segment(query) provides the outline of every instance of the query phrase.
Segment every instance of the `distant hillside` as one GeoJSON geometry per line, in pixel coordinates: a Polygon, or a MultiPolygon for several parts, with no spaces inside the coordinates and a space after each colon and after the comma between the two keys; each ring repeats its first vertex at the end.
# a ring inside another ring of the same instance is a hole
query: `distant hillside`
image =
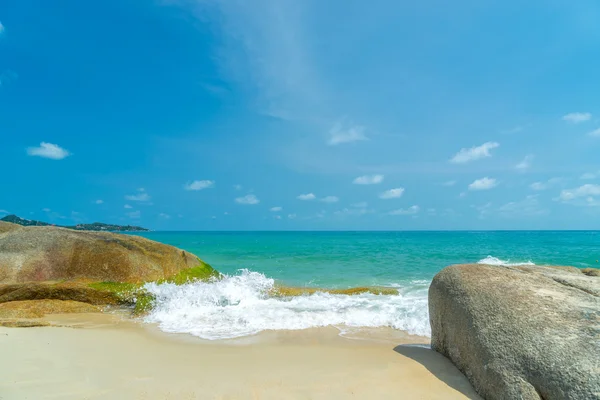
{"type": "Polygon", "coordinates": [[[149,231],[149,229],[137,226],[126,225],[126,226],[110,224],[106,224],[97,222],[89,224],[80,224],[73,226],[67,226],[55,225],[40,221],[32,220],[21,218],[15,215],[9,215],[0,219],[0,221],[8,222],[24,226],[48,226],[52,225],[75,230],[90,231],[100,231],[123,232],[138,232],[149,231]]]}

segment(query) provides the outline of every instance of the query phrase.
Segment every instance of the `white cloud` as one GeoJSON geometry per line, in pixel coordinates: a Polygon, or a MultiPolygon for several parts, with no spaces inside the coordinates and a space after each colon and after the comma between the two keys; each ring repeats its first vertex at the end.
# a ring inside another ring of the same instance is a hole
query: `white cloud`
{"type": "Polygon", "coordinates": [[[326,203],[335,203],[339,201],[339,198],[335,196],[327,196],[319,200],[326,203]]]}
{"type": "Polygon", "coordinates": [[[235,200],[238,204],[253,205],[258,204],[260,201],[256,196],[252,194],[248,194],[248,195],[241,197],[236,198],[235,200]]]}
{"type": "Polygon", "coordinates": [[[94,203],[99,205],[104,203],[104,201],[100,199],[99,199],[95,201],[96,202],[94,203]]]}
{"type": "Polygon", "coordinates": [[[533,155],[527,155],[523,160],[516,165],[515,166],[516,169],[520,171],[525,171],[531,167],[534,157],[533,155]]]}
{"type": "Polygon", "coordinates": [[[366,202],[359,202],[351,205],[352,207],[359,208],[364,208],[368,207],[368,203],[366,202]]]}
{"type": "Polygon", "coordinates": [[[242,190],[243,186],[239,184],[237,184],[233,186],[235,190],[242,190]]]}
{"type": "Polygon", "coordinates": [[[297,199],[305,201],[308,201],[313,200],[317,197],[312,193],[308,193],[306,194],[302,194],[298,196],[297,195],[297,199]]]}
{"type": "Polygon", "coordinates": [[[274,215],[274,218],[280,220],[281,218],[281,216],[280,215],[276,215],[275,217],[274,215]]]}
{"type": "Polygon", "coordinates": [[[492,156],[490,150],[494,149],[499,147],[499,143],[495,142],[487,142],[479,146],[475,146],[470,148],[463,148],[450,159],[450,162],[459,164],[461,163],[465,163],[483,158],[490,157],[492,156]]]}
{"type": "Polygon", "coordinates": [[[159,213],[158,216],[163,219],[169,219],[172,217],[168,214],[164,213],[159,213]]]}
{"type": "Polygon", "coordinates": [[[573,123],[579,123],[584,122],[590,120],[592,116],[590,113],[586,112],[575,112],[564,115],[562,118],[565,121],[573,123]]]}
{"type": "Polygon", "coordinates": [[[130,206],[132,205],[126,204],[124,206],[125,209],[131,209],[134,207],[130,206]]]}
{"type": "Polygon", "coordinates": [[[389,199],[398,198],[402,196],[405,190],[404,188],[395,188],[382,192],[379,196],[379,198],[384,199],[389,199]]]}
{"type": "Polygon", "coordinates": [[[600,137],[600,128],[599,128],[597,129],[596,129],[588,133],[589,136],[594,137],[600,137]]]}
{"type": "Polygon", "coordinates": [[[139,219],[141,217],[141,213],[138,209],[138,211],[133,211],[125,214],[128,216],[133,219],[139,219]]]}
{"type": "Polygon", "coordinates": [[[389,212],[390,215],[414,215],[416,214],[420,211],[420,207],[418,205],[414,205],[406,209],[400,209],[394,210],[389,212]]]}
{"type": "Polygon", "coordinates": [[[31,156],[37,156],[56,160],[60,160],[65,158],[71,155],[67,150],[55,144],[45,142],[41,142],[39,147],[31,147],[27,148],[27,154],[31,156]]]}
{"type": "Polygon", "coordinates": [[[145,192],[143,188],[138,189],[139,193],[138,194],[128,195],[125,196],[125,199],[131,201],[143,202],[147,202],[150,201],[151,197],[145,192]]]}
{"type": "Polygon", "coordinates": [[[571,189],[562,190],[559,196],[555,200],[576,205],[580,205],[595,206],[600,205],[600,201],[599,201],[594,198],[600,196],[600,185],[594,184],[586,184],[579,187],[571,189]]]}
{"type": "Polygon", "coordinates": [[[188,191],[197,191],[214,187],[215,182],[210,180],[195,180],[184,185],[184,189],[188,191]]]}
{"type": "Polygon", "coordinates": [[[51,212],[51,209],[47,208],[43,208],[42,211],[47,212],[51,212]]]}
{"type": "Polygon", "coordinates": [[[358,177],[353,180],[353,184],[366,185],[378,184],[384,181],[384,175],[378,174],[374,174],[376,175],[366,175],[358,177]]]}
{"type": "Polygon", "coordinates": [[[467,193],[466,192],[462,192],[459,194],[459,198],[463,198],[467,196],[467,193]]]}
{"type": "Polygon", "coordinates": [[[485,178],[478,179],[471,183],[468,187],[468,189],[472,191],[483,190],[488,190],[493,188],[497,186],[498,183],[497,183],[496,179],[492,178],[484,177],[485,178]]]}
{"type": "Polygon", "coordinates": [[[454,186],[457,183],[456,180],[450,180],[445,182],[441,185],[448,187],[454,186]]]}
{"type": "Polygon", "coordinates": [[[288,214],[288,219],[294,219],[298,216],[296,214],[288,214]]]}
{"type": "Polygon", "coordinates": [[[330,138],[328,142],[329,145],[335,145],[352,142],[368,140],[365,134],[365,128],[361,126],[355,125],[351,126],[346,129],[343,126],[341,122],[337,122],[330,130],[330,138]]]}
{"type": "Polygon", "coordinates": [[[270,211],[275,212],[283,211],[282,210],[283,208],[279,206],[275,206],[277,207],[272,207],[270,210],[270,211]]]}

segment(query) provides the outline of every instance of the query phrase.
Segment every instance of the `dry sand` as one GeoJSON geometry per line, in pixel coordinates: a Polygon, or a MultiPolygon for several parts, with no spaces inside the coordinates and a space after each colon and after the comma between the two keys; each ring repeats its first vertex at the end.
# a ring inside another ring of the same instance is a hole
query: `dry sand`
{"type": "Polygon", "coordinates": [[[298,331],[268,332],[248,338],[224,341],[206,341],[187,335],[166,334],[152,326],[125,320],[115,315],[99,314],[49,316],[52,321],[71,327],[0,328],[0,399],[78,399],[277,399],[479,399],[465,377],[445,358],[430,350],[414,344],[427,340],[386,329],[381,329],[349,335],[352,339],[339,336],[335,327],[298,331]]]}

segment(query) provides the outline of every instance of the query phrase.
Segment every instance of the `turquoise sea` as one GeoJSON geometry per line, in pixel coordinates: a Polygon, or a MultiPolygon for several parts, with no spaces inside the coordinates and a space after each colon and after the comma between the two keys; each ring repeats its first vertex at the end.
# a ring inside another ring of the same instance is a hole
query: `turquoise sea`
{"type": "Polygon", "coordinates": [[[268,329],[300,329],[318,326],[333,325],[341,329],[385,326],[427,336],[429,332],[427,308],[427,289],[434,275],[446,266],[458,263],[483,263],[501,266],[510,264],[569,265],[580,267],[597,267],[600,256],[600,231],[503,231],[445,232],[147,232],[142,236],[190,251],[228,276],[225,280],[209,284],[195,283],[179,288],[155,285],[149,288],[157,296],[159,306],[148,319],[168,331],[189,333],[208,339],[219,339],[249,335],[268,329]],[[399,288],[399,296],[380,296],[370,295],[350,296],[322,294],[285,299],[272,299],[267,294],[275,281],[288,285],[330,288],[343,288],[359,286],[385,286],[399,288]]]}

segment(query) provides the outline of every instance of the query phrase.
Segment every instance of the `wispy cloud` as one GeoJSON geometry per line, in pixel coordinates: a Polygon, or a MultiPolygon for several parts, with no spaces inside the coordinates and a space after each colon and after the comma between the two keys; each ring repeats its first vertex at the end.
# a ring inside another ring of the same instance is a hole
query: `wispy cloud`
{"type": "Polygon", "coordinates": [[[450,162],[458,164],[465,163],[492,156],[493,155],[489,152],[493,149],[499,147],[499,143],[495,142],[487,142],[479,146],[475,146],[470,148],[463,148],[450,159],[450,162]]]}
{"type": "Polygon", "coordinates": [[[51,212],[51,209],[47,208],[43,208],[42,211],[47,212],[51,212]]]}
{"type": "Polygon", "coordinates": [[[394,210],[389,212],[390,215],[414,215],[420,212],[420,208],[418,205],[414,205],[410,207],[405,209],[402,209],[404,208],[394,210]]]}
{"type": "Polygon", "coordinates": [[[535,182],[529,185],[529,187],[533,190],[540,191],[548,189],[555,185],[561,181],[561,178],[552,178],[544,182],[535,182]]]}
{"type": "Polygon", "coordinates": [[[94,203],[98,205],[103,204],[104,202],[103,200],[99,199],[94,202],[94,203]]]}
{"type": "Polygon", "coordinates": [[[381,193],[380,192],[379,198],[382,199],[387,199],[400,198],[403,194],[405,190],[404,188],[393,188],[395,189],[390,189],[381,193]]]}
{"type": "Polygon", "coordinates": [[[39,147],[31,147],[27,148],[27,154],[30,156],[37,156],[50,159],[56,160],[60,160],[65,158],[71,155],[69,151],[55,144],[45,142],[41,142],[39,147]]]}
{"type": "Polygon", "coordinates": [[[126,200],[140,202],[149,202],[151,198],[151,196],[147,193],[146,192],[144,188],[139,188],[137,194],[127,195],[125,197],[126,200]]]}
{"type": "Polygon", "coordinates": [[[525,158],[514,167],[519,171],[523,172],[531,168],[534,157],[532,154],[525,156],[525,158]]]}
{"type": "Polygon", "coordinates": [[[215,183],[214,181],[210,180],[195,180],[184,185],[184,189],[188,191],[197,191],[214,187],[215,183]]]}
{"type": "Polygon", "coordinates": [[[443,183],[442,182],[442,186],[450,187],[455,185],[458,182],[455,180],[450,180],[448,181],[447,181],[443,183]]]}
{"type": "Polygon", "coordinates": [[[239,184],[237,184],[233,186],[235,190],[242,190],[243,186],[239,184]]]}
{"type": "Polygon", "coordinates": [[[297,216],[297,214],[293,213],[292,214],[288,214],[288,219],[295,219],[297,216]]]}
{"type": "Polygon", "coordinates": [[[591,180],[596,179],[599,175],[600,177],[600,172],[596,173],[593,173],[589,172],[581,175],[580,178],[582,180],[591,180]]]}
{"type": "Polygon", "coordinates": [[[328,143],[330,145],[337,145],[345,143],[349,143],[359,141],[363,141],[368,140],[365,134],[365,128],[357,125],[353,125],[345,128],[341,122],[336,122],[329,132],[330,137],[328,143]]]}
{"type": "Polygon", "coordinates": [[[313,200],[317,197],[312,193],[308,193],[306,194],[302,194],[298,196],[297,195],[297,199],[305,201],[308,201],[313,200]]]}
{"type": "Polygon", "coordinates": [[[538,195],[527,195],[524,200],[508,202],[497,209],[497,212],[500,216],[508,218],[529,217],[540,216],[548,214],[549,211],[541,206],[538,199],[538,195]]]}
{"type": "Polygon", "coordinates": [[[0,210],[0,214],[10,214],[9,211],[1,209],[0,210]]]}
{"type": "Polygon", "coordinates": [[[124,206],[125,209],[131,209],[134,207],[130,206],[132,205],[126,204],[124,206]]]}
{"type": "Polygon", "coordinates": [[[353,184],[364,185],[369,185],[382,183],[384,179],[384,175],[379,174],[375,174],[373,175],[366,175],[360,176],[356,178],[353,180],[353,184]]]}
{"type": "Polygon", "coordinates": [[[351,203],[351,207],[360,208],[364,208],[368,207],[368,203],[366,202],[360,202],[352,204],[351,203]]]}
{"type": "Polygon", "coordinates": [[[339,201],[339,198],[336,196],[327,196],[319,200],[322,202],[329,203],[335,203],[339,201]]]}
{"type": "Polygon", "coordinates": [[[368,214],[374,213],[374,210],[369,209],[365,208],[358,208],[354,207],[356,208],[346,208],[334,212],[333,215],[338,217],[355,216],[360,216],[368,214]]]}
{"type": "Polygon", "coordinates": [[[250,205],[255,205],[259,203],[260,203],[260,201],[256,196],[252,194],[249,194],[242,197],[235,198],[235,202],[239,204],[250,205]]]}
{"type": "Polygon", "coordinates": [[[497,186],[497,180],[493,178],[485,177],[484,178],[478,179],[471,183],[468,187],[469,190],[473,191],[488,190],[493,188],[497,186]]]}
{"type": "Polygon", "coordinates": [[[600,137],[600,128],[599,128],[597,129],[596,129],[588,133],[589,136],[594,137],[600,137]]]}
{"type": "Polygon", "coordinates": [[[159,218],[165,219],[169,219],[172,217],[168,214],[164,213],[160,213],[158,214],[159,218]]]}
{"type": "Polygon", "coordinates": [[[587,112],[574,112],[564,115],[562,118],[562,120],[572,123],[576,123],[575,124],[583,122],[590,120],[592,116],[591,113],[587,112]]]}
{"type": "Polygon", "coordinates": [[[5,29],[4,24],[3,26],[2,22],[0,22],[0,36],[3,32],[4,34],[5,29]]]}
{"type": "Polygon", "coordinates": [[[279,206],[274,207],[270,208],[270,211],[273,212],[279,212],[283,210],[283,208],[279,206]]]}
{"type": "Polygon", "coordinates": [[[126,215],[130,218],[134,219],[138,219],[141,218],[141,213],[138,209],[138,211],[134,211],[126,213],[126,215]]]}
{"type": "Polygon", "coordinates": [[[588,206],[600,206],[600,201],[596,198],[600,196],[600,185],[594,184],[586,184],[575,188],[562,190],[559,196],[555,200],[562,202],[571,204],[575,205],[588,206]]]}

